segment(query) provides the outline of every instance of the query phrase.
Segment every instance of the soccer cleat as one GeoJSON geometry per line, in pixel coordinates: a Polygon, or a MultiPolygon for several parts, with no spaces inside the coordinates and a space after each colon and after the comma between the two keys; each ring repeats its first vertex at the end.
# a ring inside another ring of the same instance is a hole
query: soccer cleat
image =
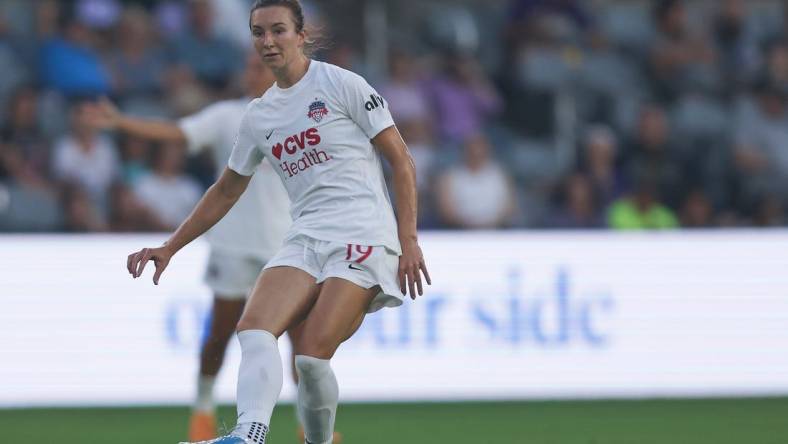
{"type": "Polygon", "coordinates": [[[264,444],[268,433],[268,426],[262,423],[256,422],[237,424],[235,428],[229,434],[213,439],[202,441],[187,443],[178,443],[181,444],[264,444]]]}
{"type": "Polygon", "coordinates": [[[194,412],[191,417],[189,427],[189,440],[193,442],[201,442],[213,439],[217,437],[216,419],[214,413],[198,412],[194,412]]]}
{"type": "MultiPolygon", "coordinates": [[[[339,444],[341,443],[343,438],[341,433],[335,431],[333,434],[332,444],[339,444]]],[[[297,433],[298,438],[300,443],[302,443],[306,442],[305,439],[305,435],[304,428],[300,426],[299,427],[297,433]]]]}
{"type": "Polygon", "coordinates": [[[205,441],[193,442],[189,443],[185,442],[178,443],[181,444],[253,444],[253,441],[244,438],[236,435],[226,435],[217,438],[205,441]]]}

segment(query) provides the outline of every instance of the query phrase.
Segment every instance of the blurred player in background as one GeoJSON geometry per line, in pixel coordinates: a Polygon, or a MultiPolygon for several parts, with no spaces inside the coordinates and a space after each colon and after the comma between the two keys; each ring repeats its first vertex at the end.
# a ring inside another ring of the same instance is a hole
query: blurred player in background
{"type": "Polygon", "coordinates": [[[271,417],[282,387],[283,373],[277,338],[295,325],[302,329],[295,342],[295,365],[299,377],[297,406],[305,428],[305,443],[331,444],[338,400],[338,383],[329,363],[340,344],[354,334],[368,312],[402,304],[406,291],[414,298],[422,293],[422,275],[430,283],[416,231],[417,198],[414,166],[407,148],[395,126],[385,100],[360,76],[329,64],[311,60],[303,50],[307,40],[301,4],[296,0],[257,0],[252,8],[249,22],[255,48],[276,77],[276,82],[260,99],[253,100],[243,117],[228,167],[191,214],[162,247],[145,248],[128,256],[127,269],[135,278],[141,276],[147,262],[152,259],[156,268],[153,279],[156,284],[174,254],[219,221],[241,196],[265,156],[274,165],[291,198],[293,221],[282,248],[264,267],[237,327],[242,353],[237,392],[238,423],[230,434],[209,442],[217,444],[264,444],[271,417]],[[391,163],[398,213],[395,217],[383,177],[381,155],[391,163]]]}
{"type": "MultiPolygon", "coordinates": [[[[246,190],[231,211],[209,231],[207,237],[211,249],[204,280],[214,293],[210,330],[201,349],[197,394],[189,427],[189,440],[206,440],[216,436],[215,402],[213,394],[216,378],[223,362],[227,345],[241,316],[246,299],[263,267],[280,247],[291,222],[289,211],[290,203],[285,188],[268,162],[261,164],[246,190]]],[[[107,129],[114,129],[137,137],[166,142],[186,143],[192,154],[211,148],[218,176],[227,164],[241,120],[248,104],[253,98],[261,96],[274,82],[273,74],[262,62],[258,54],[249,53],[242,77],[247,97],[218,102],[193,115],[186,117],[175,123],[137,118],[122,114],[109,101],[104,100],[88,109],[87,113],[94,122],[107,129]]],[[[291,329],[291,339],[298,334],[297,329],[291,329]]],[[[338,433],[334,442],[340,442],[338,433]]],[[[297,383],[295,370],[292,376],[297,383]]]]}

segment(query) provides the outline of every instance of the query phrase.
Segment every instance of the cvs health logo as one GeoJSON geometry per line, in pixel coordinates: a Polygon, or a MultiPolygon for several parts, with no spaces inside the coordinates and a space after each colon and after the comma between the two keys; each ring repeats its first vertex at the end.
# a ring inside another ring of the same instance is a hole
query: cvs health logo
{"type": "Polygon", "coordinates": [[[278,160],[282,160],[283,152],[289,155],[279,166],[287,175],[288,179],[310,168],[315,165],[331,160],[331,158],[326,151],[315,148],[307,149],[309,147],[314,147],[320,144],[322,140],[317,128],[312,127],[297,134],[287,137],[284,142],[279,142],[272,146],[272,153],[278,160]],[[296,155],[300,151],[299,157],[293,158],[292,155],[296,155]]]}
{"type": "Polygon", "coordinates": [[[317,145],[322,141],[317,128],[313,127],[303,131],[298,134],[287,137],[284,142],[276,143],[272,148],[273,155],[279,160],[281,159],[283,149],[287,153],[292,155],[296,153],[298,149],[304,150],[306,146],[313,146],[317,145]]]}

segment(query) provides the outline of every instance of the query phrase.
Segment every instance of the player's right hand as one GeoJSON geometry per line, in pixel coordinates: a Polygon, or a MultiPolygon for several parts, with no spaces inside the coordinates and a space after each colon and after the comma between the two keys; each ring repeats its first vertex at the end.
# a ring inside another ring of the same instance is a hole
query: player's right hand
{"type": "Polygon", "coordinates": [[[90,125],[100,129],[105,129],[110,130],[116,128],[121,115],[119,110],[117,108],[110,100],[105,97],[101,97],[97,102],[86,104],[84,112],[90,125]]]}
{"type": "Polygon", "coordinates": [[[154,285],[158,285],[159,278],[167,266],[172,256],[172,254],[166,246],[155,248],[144,248],[137,252],[130,254],[127,259],[127,269],[132,276],[136,278],[141,276],[147,262],[151,260],[154,262],[156,270],[153,276],[154,285]]]}

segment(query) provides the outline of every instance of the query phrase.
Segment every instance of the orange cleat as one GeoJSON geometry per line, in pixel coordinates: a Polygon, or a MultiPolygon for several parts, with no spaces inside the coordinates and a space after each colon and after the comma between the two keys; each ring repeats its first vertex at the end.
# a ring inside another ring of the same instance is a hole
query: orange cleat
{"type": "Polygon", "coordinates": [[[194,412],[190,418],[189,431],[189,441],[203,441],[212,439],[217,437],[216,420],[214,413],[198,412],[194,412]]]}
{"type": "MultiPolygon", "coordinates": [[[[336,431],[333,434],[333,438],[332,443],[335,444],[341,444],[343,438],[341,433],[340,433],[336,431]]],[[[297,433],[297,435],[299,439],[299,443],[304,443],[305,441],[305,436],[303,427],[299,426],[297,433]]]]}

